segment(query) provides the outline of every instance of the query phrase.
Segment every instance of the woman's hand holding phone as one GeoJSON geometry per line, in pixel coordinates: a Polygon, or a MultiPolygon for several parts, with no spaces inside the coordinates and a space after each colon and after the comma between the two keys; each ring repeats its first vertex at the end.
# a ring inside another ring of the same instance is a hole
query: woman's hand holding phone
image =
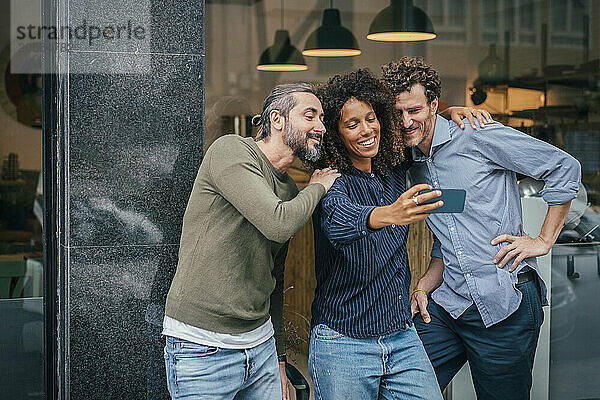
{"type": "Polygon", "coordinates": [[[432,190],[431,186],[427,184],[417,184],[406,191],[393,203],[387,206],[376,207],[369,216],[367,224],[370,229],[378,229],[390,225],[405,225],[422,220],[428,217],[430,211],[443,206],[443,201],[436,201],[430,204],[422,204],[425,202],[430,201],[441,195],[440,190],[432,190]],[[431,190],[426,193],[420,194],[418,193],[425,190],[431,190]]]}

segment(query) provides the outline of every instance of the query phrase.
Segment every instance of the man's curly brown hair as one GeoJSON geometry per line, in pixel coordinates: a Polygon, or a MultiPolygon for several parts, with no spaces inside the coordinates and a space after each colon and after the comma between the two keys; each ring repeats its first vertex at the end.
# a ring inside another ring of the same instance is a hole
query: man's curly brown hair
{"type": "Polygon", "coordinates": [[[324,113],[324,124],[327,129],[322,141],[323,152],[320,160],[311,165],[316,168],[333,167],[344,173],[353,173],[353,165],[348,154],[348,150],[343,142],[339,127],[340,118],[343,107],[348,100],[354,99],[367,103],[373,108],[380,125],[380,135],[379,150],[377,154],[372,160],[372,171],[381,175],[386,175],[389,167],[399,165],[403,159],[403,140],[399,130],[399,122],[394,108],[395,98],[383,83],[379,80],[367,69],[359,69],[344,75],[337,75],[331,78],[327,83],[317,87],[317,95],[322,102],[324,113]]]}
{"type": "Polygon", "coordinates": [[[383,73],[381,79],[388,87],[394,96],[411,90],[414,84],[420,84],[424,87],[427,100],[429,104],[441,95],[441,80],[439,74],[428,64],[423,59],[414,57],[403,57],[398,61],[394,61],[382,66],[383,73]]]}

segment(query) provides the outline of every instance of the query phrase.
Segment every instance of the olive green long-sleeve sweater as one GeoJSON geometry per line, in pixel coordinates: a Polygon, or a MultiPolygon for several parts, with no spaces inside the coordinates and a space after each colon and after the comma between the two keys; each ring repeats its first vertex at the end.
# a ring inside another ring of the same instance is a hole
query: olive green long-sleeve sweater
{"type": "Polygon", "coordinates": [[[197,175],[184,216],[177,269],[167,297],[165,312],[167,316],[196,327],[219,333],[237,334],[250,331],[264,324],[271,315],[274,328],[278,355],[285,351],[282,338],[283,276],[289,238],[305,224],[325,192],[324,186],[312,183],[300,192],[290,176],[277,171],[251,138],[245,138],[235,135],[226,135],[214,142],[207,152],[197,175]]]}

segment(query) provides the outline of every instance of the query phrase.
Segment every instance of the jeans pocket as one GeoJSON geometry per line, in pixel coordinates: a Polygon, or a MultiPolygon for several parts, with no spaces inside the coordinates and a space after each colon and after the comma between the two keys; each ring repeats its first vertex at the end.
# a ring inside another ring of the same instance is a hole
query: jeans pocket
{"type": "Polygon", "coordinates": [[[174,357],[179,359],[184,358],[190,358],[207,357],[218,353],[219,349],[218,347],[199,344],[187,341],[181,341],[177,349],[174,353],[174,357]]]}
{"type": "Polygon", "coordinates": [[[315,338],[321,340],[329,340],[338,339],[344,337],[342,334],[330,328],[326,325],[324,324],[320,324],[315,327],[315,338]]]}
{"type": "Polygon", "coordinates": [[[544,319],[544,313],[542,303],[542,298],[540,284],[537,278],[534,282],[535,284],[533,290],[533,296],[532,305],[536,321],[536,327],[539,329],[543,323],[544,319]]]}
{"type": "Polygon", "coordinates": [[[527,282],[516,286],[523,293],[522,301],[527,308],[529,313],[531,325],[531,329],[535,331],[539,329],[543,321],[543,310],[541,304],[541,300],[537,282],[535,280],[527,282]]]}

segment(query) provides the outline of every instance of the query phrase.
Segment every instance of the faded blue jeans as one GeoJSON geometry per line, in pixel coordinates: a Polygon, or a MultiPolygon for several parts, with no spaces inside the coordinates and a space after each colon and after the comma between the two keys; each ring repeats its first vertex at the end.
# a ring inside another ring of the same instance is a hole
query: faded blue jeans
{"type": "Polygon", "coordinates": [[[354,338],[343,335],[322,324],[314,327],[311,334],[309,358],[309,371],[315,387],[315,400],[375,400],[379,399],[392,400],[406,399],[441,400],[442,397],[434,371],[414,326],[408,327],[386,335],[364,338],[354,338]]]}
{"type": "Polygon", "coordinates": [[[164,352],[168,389],[172,399],[185,399],[194,400],[198,399],[231,400],[281,400],[282,396],[279,369],[274,337],[253,348],[240,350],[234,349],[227,349],[201,345],[177,338],[166,336],[166,344],[164,352]]]}

